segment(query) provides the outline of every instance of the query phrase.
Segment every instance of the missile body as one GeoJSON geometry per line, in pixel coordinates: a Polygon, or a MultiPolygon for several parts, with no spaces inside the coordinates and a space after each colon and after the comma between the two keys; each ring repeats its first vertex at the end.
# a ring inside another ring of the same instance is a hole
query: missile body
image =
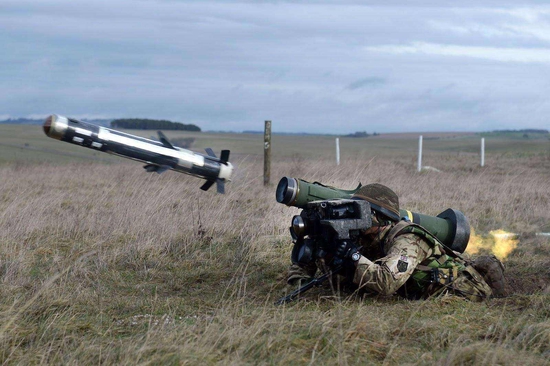
{"type": "Polygon", "coordinates": [[[229,161],[229,150],[222,150],[221,155],[218,159],[210,148],[206,149],[208,155],[204,155],[172,145],[162,132],[158,131],[160,142],[83,122],[78,120],[57,115],[51,115],[45,121],[43,128],[47,136],[77,145],[146,163],[144,167],[147,171],[161,173],[169,169],[202,178],[207,180],[200,189],[207,190],[216,182],[219,193],[224,193],[224,183],[230,180],[233,169],[232,165],[229,161]]]}

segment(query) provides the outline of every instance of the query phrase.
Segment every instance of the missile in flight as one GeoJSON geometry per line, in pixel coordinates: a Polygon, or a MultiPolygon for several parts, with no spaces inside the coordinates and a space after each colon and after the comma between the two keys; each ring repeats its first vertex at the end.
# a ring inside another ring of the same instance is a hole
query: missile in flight
{"type": "Polygon", "coordinates": [[[230,181],[233,169],[233,165],[229,161],[230,150],[222,150],[219,159],[210,148],[205,148],[207,155],[201,154],[172,145],[165,135],[158,130],[159,141],[152,140],[122,132],[98,126],[88,123],[54,114],[48,117],[43,126],[45,134],[52,138],[96,150],[120,156],[145,163],[146,172],[154,172],[161,173],[169,169],[201,178],[207,180],[200,188],[206,191],[216,182],[218,193],[225,193],[225,182],[230,181]]]}

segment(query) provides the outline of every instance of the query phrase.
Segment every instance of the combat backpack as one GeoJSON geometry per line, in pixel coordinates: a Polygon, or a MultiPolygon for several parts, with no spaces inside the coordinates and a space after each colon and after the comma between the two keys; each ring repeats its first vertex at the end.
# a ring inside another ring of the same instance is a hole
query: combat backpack
{"type": "Polygon", "coordinates": [[[416,267],[410,278],[400,291],[401,294],[408,298],[419,298],[434,294],[434,292],[447,288],[453,288],[452,285],[462,272],[467,271],[476,282],[481,282],[485,285],[480,275],[457,253],[446,246],[434,235],[421,226],[408,221],[402,220],[395,225],[390,231],[384,240],[384,244],[390,243],[398,236],[411,233],[422,238],[431,246],[433,253],[416,267]]]}

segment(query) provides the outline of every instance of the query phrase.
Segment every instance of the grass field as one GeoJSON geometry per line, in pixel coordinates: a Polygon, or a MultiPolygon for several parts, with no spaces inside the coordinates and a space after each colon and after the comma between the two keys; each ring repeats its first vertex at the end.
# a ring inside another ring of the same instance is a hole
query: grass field
{"type": "MultiPolygon", "coordinates": [[[[479,135],[467,134],[424,137],[424,163],[441,171],[416,171],[417,135],[385,135],[364,139],[341,139],[342,165],[334,163],[334,136],[273,136],[272,186],[263,187],[263,135],[197,134],[193,150],[230,148],[236,171],[225,196],[199,190],[200,179],[173,172],[149,175],[135,162],[48,139],[37,126],[0,126],[0,362],[6,364],[245,364],[514,365],[550,365],[550,239],[534,233],[550,231],[550,140],[486,136],[486,167],[479,167],[479,135]],[[477,304],[452,296],[420,301],[377,297],[361,298],[333,293],[329,288],[313,289],[297,302],[277,307],[272,302],[289,290],[284,282],[292,244],[287,230],[292,216],[300,211],[277,203],[274,197],[275,185],[281,176],[291,176],[347,188],[374,182],[386,184],[398,193],[403,208],[434,215],[450,207],[463,211],[478,235],[484,239],[491,230],[501,229],[520,234],[518,245],[505,260],[512,295],[477,304]]],[[[170,137],[185,136],[171,132],[170,137]]]]}

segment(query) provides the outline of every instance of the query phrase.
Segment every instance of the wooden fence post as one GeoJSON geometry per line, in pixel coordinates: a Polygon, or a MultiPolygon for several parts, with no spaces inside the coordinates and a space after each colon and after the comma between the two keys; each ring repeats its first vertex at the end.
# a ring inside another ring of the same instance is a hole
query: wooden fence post
{"type": "Polygon", "coordinates": [[[271,160],[271,121],[265,121],[264,140],[264,186],[268,186],[270,183],[270,170],[271,160]]]}

